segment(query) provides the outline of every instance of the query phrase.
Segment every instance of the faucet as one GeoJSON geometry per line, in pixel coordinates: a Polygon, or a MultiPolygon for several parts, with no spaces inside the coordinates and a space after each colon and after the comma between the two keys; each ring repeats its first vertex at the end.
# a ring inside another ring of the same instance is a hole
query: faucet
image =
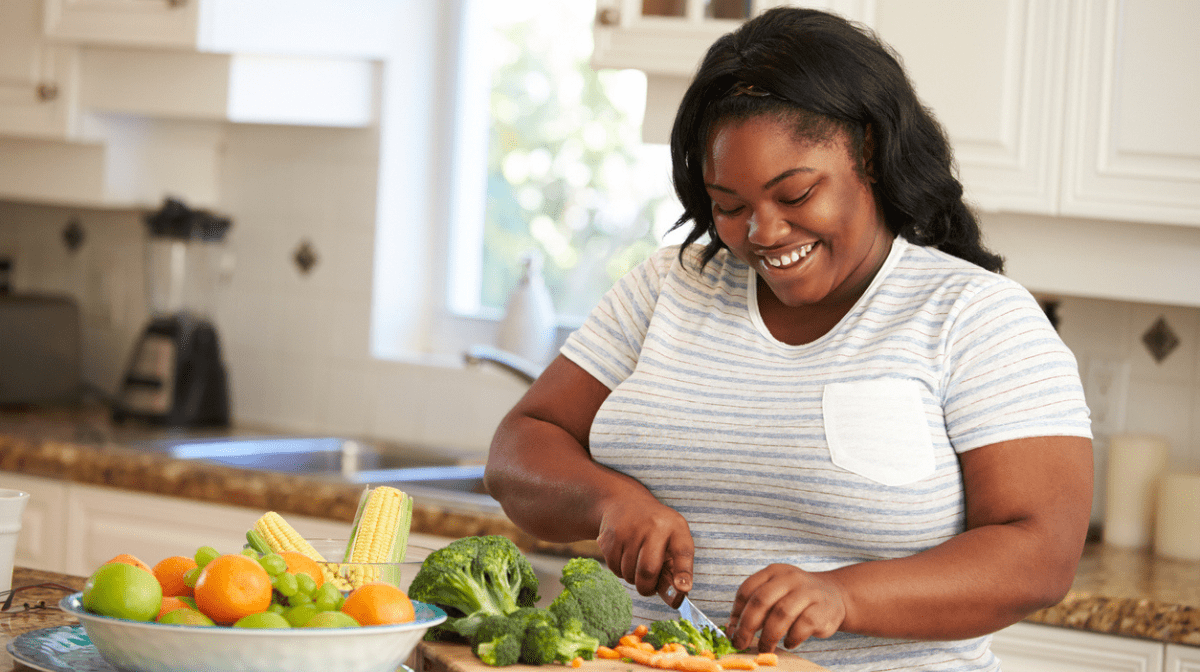
{"type": "Polygon", "coordinates": [[[477,345],[472,347],[463,355],[465,364],[472,365],[481,365],[485,363],[489,363],[509,372],[527,384],[532,384],[544,368],[527,359],[515,354],[489,346],[477,345]]]}

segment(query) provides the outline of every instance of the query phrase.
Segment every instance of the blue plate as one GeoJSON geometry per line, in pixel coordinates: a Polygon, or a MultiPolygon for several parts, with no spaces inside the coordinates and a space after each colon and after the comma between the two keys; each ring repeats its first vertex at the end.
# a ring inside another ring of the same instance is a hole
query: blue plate
{"type": "Polygon", "coordinates": [[[24,633],[10,640],[6,648],[10,655],[23,665],[42,672],[117,672],[98,653],[81,625],[72,625],[47,628],[24,633]]]}

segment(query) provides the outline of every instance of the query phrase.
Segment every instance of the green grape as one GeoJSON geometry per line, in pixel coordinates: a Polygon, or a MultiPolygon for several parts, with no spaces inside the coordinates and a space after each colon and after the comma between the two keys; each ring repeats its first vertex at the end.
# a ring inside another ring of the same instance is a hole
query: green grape
{"type": "Polygon", "coordinates": [[[298,591],[306,595],[312,595],[317,588],[315,580],[312,577],[305,573],[302,572],[295,575],[298,585],[298,591]]]}
{"type": "Polygon", "coordinates": [[[211,546],[203,546],[198,549],[194,557],[194,561],[196,562],[199,568],[202,568],[212,560],[221,555],[221,553],[211,546]]]}
{"type": "Polygon", "coordinates": [[[281,615],[294,627],[301,627],[311,619],[319,610],[313,604],[309,604],[299,605],[290,607],[284,610],[281,615]]]}
{"type": "Polygon", "coordinates": [[[190,569],[183,574],[184,584],[190,588],[194,588],[198,579],[201,569],[199,566],[194,568],[190,569]]]}
{"type": "Polygon", "coordinates": [[[287,571],[287,565],[286,560],[280,555],[276,553],[268,553],[258,558],[258,562],[260,563],[270,576],[275,577],[287,571]]]}
{"type": "Polygon", "coordinates": [[[313,601],[312,597],[308,594],[297,592],[296,594],[287,597],[288,604],[291,606],[311,605],[313,601]]]}
{"type": "Polygon", "coordinates": [[[268,611],[282,615],[286,608],[284,605],[277,602],[272,602],[269,606],[267,610],[268,611]]]}
{"type": "Polygon", "coordinates": [[[299,586],[295,575],[285,572],[274,577],[272,582],[273,588],[281,595],[285,597],[290,597],[296,595],[299,591],[299,586]]]}
{"type": "Polygon", "coordinates": [[[314,605],[321,611],[331,611],[338,608],[341,597],[340,591],[331,583],[325,583],[313,593],[312,597],[314,605]]]}
{"type": "Polygon", "coordinates": [[[257,551],[250,547],[245,547],[241,550],[241,554],[247,557],[254,559],[258,559],[259,555],[257,551]]]}

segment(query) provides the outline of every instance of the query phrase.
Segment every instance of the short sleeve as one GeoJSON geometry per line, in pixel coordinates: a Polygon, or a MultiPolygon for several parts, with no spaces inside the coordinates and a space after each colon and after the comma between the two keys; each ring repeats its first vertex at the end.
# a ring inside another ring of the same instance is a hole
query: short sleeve
{"type": "Polygon", "coordinates": [[[1003,278],[980,289],[965,302],[951,332],[949,363],[943,404],[947,431],[957,453],[1006,440],[1044,436],[1091,436],[1090,420],[1075,357],[1060,338],[1034,298],[1019,284],[1003,278]]]}
{"type": "Polygon", "coordinates": [[[602,298],[579,329],[571,334],[562,348],[561,353],[611,389],[629,376],[636,366],[665,277],[678,254],[678,246],[661,249],[618,281],[602,298]]]}

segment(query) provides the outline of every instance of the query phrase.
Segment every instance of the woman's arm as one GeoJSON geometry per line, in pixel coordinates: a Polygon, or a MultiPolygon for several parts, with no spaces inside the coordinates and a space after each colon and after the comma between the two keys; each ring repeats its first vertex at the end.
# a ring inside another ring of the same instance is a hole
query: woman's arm
{"type": "Polygon", "coordinates": [[[541,539],[562,542],[596,538],[610,568],[645,595],[656,593],[665,563],[673,566],[674,586],[683,593],[690,591],[693,547],[690,531],[682,516],[659,502],[639,481],[594,462],[588,450],[588,437],[593,419],[611,390],[568,359],[559,355],[501,422],[491,444],[484,480],[489,494],[500,502],[507,516],[520,528],[541,539]]]}
{"type": "Polygon", "coordinates": [[[755,631],[761,627],[760,649],[769,650],[780,642],[791,648],[810,636],[826,637],[839,630],[881,637],[954,640],[987,634],[1017,622],[1038,609],[1056,604],[1069,590],[1084,544],[1090,513],[1093,460],[1090,440],[1076,437],[1045,437],[1001,442],[960,454],[966,499],[966,530],[943,544],[909,557],[856,564],[827,572],[809,573],[787,565],[773,565],[750,577],[739,590],[730,619],[738,626],[731,639],[737,646],[748,646],[755,631]]]}

